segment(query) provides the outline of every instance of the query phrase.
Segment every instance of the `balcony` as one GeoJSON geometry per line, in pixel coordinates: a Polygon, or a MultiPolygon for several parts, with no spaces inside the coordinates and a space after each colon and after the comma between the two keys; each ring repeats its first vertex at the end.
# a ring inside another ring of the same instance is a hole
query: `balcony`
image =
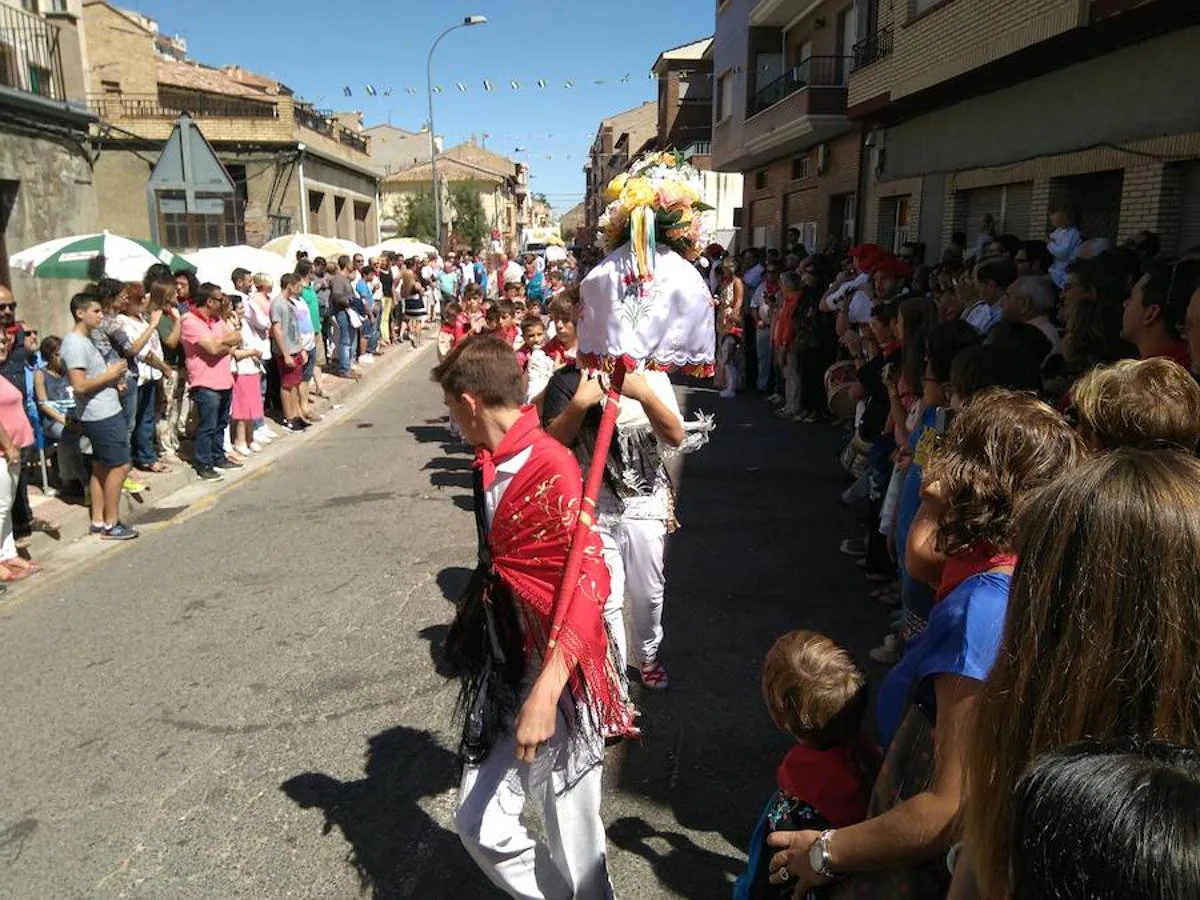
{"type": "Polygon", "coordinates": [[[686,160],[696,156],[709,156],[712,152],[712,141],[694,141],[683,148],[682,154],[686,160]]]}
{"type": "Polygon", "coordinates": [[[88,106],[102,119],[109,121],[125,119],[157,119],[174,120],[185,111],[194,118],[259,119],[279,119],[277,104],[258,102],[236,97],[172,90],[152,94],[111,93],[88,96],[88,106]]]}
{"type": "Polygon", "coordinates": [[[296,103],[294,110],[295,121],[299,125],[307,129],[329,137],[334,137],[333,110],[321,110],[302,103],[296,103]]]}
{"type": "MultiPolygon", "coordinates": [[[[757,115],[795,93],[814,88],[845,88],[849,58],[838,56],[817,56],[806,58],[782,76],[756,92],[751,107],[751,116],[757,115]]],[[[845,105],[843,96],[841,106],[843,112],[845,105]]]]}
{"type": "Polygon", "coordinates": [[[0,87],[57,101],[66,101],[60,43],[60,34],[57,26],[38,16],[8,5],[0,5],[0,87]]]}
{"type": "Polygon", "coordinates": [[[853,65],[852,72],[857,72],[874,63],[891,55],[893,51],[894,28],[890,25],[869,35],[853,46],[853,65]]]}
{"type": "Polygon", "coordinates": [[[368,153],[369,140],[366,136],[351,130],[343,127],[338,127],[338,140],[343,145],[364,154],[368,153]]]}

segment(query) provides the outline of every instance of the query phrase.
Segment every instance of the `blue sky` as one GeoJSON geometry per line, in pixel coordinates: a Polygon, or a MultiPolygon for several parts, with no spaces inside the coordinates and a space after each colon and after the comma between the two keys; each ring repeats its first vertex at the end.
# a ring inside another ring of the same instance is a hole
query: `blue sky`
{"type": "Polygon", "coordinates": [[[211,66],[236,63],[282,81],[301,96],[323,107],[362,109],[368,125],[384,121],[416,131],[427,118],[425,78],[427,49],[438,33],[471,13],[488,17],[488,24],[456,31],[441,41],[434,60],[434,81],[445,90],[435,97],[435,124],[449,144],[487,132],[487,147],[530,163],[533,191],[544,192],[559,213],[583,199],[583,163],[600,119],[655,97],[656,85],[647,75],[659,51],[712,34],[715,4],[710,0],[473,0],[466,4],[402,0],[395,2],[288,0],[115,0],[158,20],[162,31],[184,35],[192,57],[211,66]],[[377,97],[366,96],[365,84],[375,85],[377,97]],[[484,78],[496,85],[490,94],[483,89],[484,78]],[[460,80],[470,88],[465,94],[455,88],[460,80]],[[355,92],[350,99],[342,94],[346,84],[355,92]],[[330,39],[337,28],[341,49],[330,39]],[[572,90],[562,88],[567,79],[576,82],[572,90]],[[549,82],[544,90],[535,85],[539,78],[549,82]],[[513,92],[510,81],[520,81],[520,91],[513,92]]]}

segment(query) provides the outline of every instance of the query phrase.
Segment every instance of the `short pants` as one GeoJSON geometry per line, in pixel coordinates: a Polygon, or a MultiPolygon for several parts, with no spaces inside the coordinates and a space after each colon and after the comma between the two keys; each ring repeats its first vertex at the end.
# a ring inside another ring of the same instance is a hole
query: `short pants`
{"type": "Polygon", "coordinates": [[[288,368],[282,356],[275,358],[280,377],[280,388],[286,390],[297,389],[304,380],[304,365],[300,363],[300,353],[292,354],[293,366],[288,368]]]}
{"type": "Polygon", "coordinates": [[[127,423],[124,414],[118,414],[101,420],[85,420],[80,422],[83,433],[89,440],[92,446],[93,461],[107,468],[116,468],[131,464],[131,449],[127,423]]]}

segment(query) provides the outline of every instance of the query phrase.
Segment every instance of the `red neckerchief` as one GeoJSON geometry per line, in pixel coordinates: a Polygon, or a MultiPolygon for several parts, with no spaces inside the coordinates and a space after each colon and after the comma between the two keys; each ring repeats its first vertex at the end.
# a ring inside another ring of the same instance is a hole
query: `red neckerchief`
{"type": "Polygon", "coordinates": [[[522,415],[508,430],[494,451],[482,446],[476,449],[474,466],[482,470],[484,491],[490,489],[495,481],[495,463],[501,463],[531,446],[540,434],[540,424],[536,408],[532,404],[522,408],[522,415]]]}
{"type": "Polygon", "coordinates": [[[1017,562],[1017,554],[1002,550],[990,544],[981,544],[973,547],[965,554],[948,557],[944,565],[940,584],[935,596],[935,603],[942,600],[967,579],[979,574],[1006,567],[1014,567],[1017,562]]]}
{"type": "Polygon", "coordinates": [[[889,357],[896,353],[900,349],[900,345],[898,341],[892,341],[880,347],[881,353],[884,357],[889,357]]]}
{"type": "Polygon", "coordinates": [[[834,827],[847,827],[865,820],[870,793],[859,768],[872,768],[879,752],[860,735],[849,742],[823,751],[798,743],[785,757],[776,771],[777,785],[781,791],[810,805],[834,827]],[[858,756],[865,756],[861,766],[858,756]]]}

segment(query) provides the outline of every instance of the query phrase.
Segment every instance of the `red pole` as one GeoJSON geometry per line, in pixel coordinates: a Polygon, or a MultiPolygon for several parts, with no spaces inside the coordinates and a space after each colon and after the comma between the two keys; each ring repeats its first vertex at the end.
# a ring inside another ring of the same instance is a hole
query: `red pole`
{"type": "Polygon", "coordinates": [[[595,521],[596,500],[603,476],[616,421],[626,369],[624,361],[617,359],[607,394],[607,403],[602,416],[581,501],[578,519],[555,604],[552,625],[547,646],[548,651],[556,646],[557,637],[574,598],[575,588],[580,572],[587,533],[595,521]]]}

